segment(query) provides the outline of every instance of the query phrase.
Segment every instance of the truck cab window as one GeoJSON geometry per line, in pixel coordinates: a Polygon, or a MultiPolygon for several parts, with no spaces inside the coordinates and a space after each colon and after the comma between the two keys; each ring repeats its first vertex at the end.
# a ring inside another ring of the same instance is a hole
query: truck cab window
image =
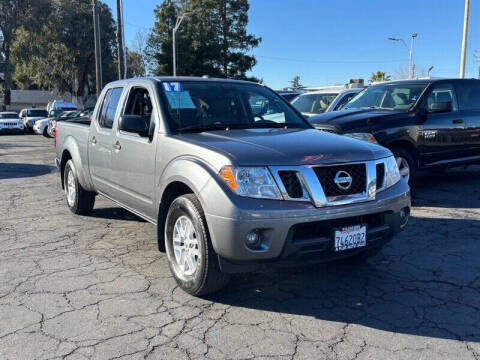
{"type": "Polygon", "coordinates": [[[452,84],[439,84],[434,87],[429,95],[427,99],[427,109],[430,109],[433,103],[446,102],[452,102],[452,110],[455,111],[458,109],[455,95],[454,90],[452,84]]]}
{"type": "Polygon", "coordinates": [[[152,111],[152,103],[150,95],[147,89],[138,87],[132,89],[129,95],[126,107],[123,115],[138,115],[142,117],[146,123],[149,128],[151,127],[152,111]]]}
{"type": "Polygon", "coordinates": [[[100,109],[99,123],[100,127],[108,129],[112,129],[115,116],[116,112],[121,94],[122,94],[123,88],[113,88],[108,90],[104,98],[101,110],[100,109]]]}

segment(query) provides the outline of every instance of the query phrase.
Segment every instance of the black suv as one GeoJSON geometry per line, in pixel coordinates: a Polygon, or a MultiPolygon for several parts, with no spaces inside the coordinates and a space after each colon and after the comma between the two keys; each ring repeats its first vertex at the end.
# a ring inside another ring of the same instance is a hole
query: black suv
{"type": "Polygon", "coordinates": [[[308,120],[318,129],[345,135],[372,142],[376,142],[390,149],[396,157],[402,176],[408,181],[413,179],[417,170],[480,163],[480,80],[470,79],[430,79],[426,80],[393,81],[370,86],[355,97],[340,111],[311,116],[308,120]]]}

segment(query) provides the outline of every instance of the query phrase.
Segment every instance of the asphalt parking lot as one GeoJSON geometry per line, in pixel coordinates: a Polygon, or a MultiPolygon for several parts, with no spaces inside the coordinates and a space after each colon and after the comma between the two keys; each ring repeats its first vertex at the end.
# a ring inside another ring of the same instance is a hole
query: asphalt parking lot
{"type": "Polygon", "coordinates": [[[73,216],[66,207],[57,174],[53,166],[53,140],[34,135],[0,136],[0,359],[7,359],[145,359],[221,359],[225,358],[338,359],[480,359],[480,167],[424,175],[419,179],[413,202],[412,219],[406,231],[399,235],[378,256],[363,265],[333,264],[293,269],[275,269],[258,273],[236,276],[224,291],[207,299],[193,298],[179,289],[170,275],[165,255],[157,252],[154,226],[99,197],[93,212],[89,217],[73,216]]]}

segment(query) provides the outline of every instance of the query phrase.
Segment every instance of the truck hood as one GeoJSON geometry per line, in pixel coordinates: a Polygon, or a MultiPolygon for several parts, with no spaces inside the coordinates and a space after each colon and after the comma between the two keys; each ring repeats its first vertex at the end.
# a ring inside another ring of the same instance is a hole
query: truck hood
{"type": "Polygon", "coordinates": [[[388,110],[384,110],[378,109],[379,110],[360,109],[356,110],[352,109],[353,110],[344,110],[329,112],[321,114],[316,115],[308,118],[308,121],[313,125],[327,124],[333,126],[347,124],[345,123],[362,122],[370,119],[390,117],[395,117],[399,114],[405,114],[401,111],[388,110]]]}
{"type": "Polygon", "coordinates": [[[245,166],[258,166],[265,165],[274,166],[286,165],[290,166],[341,163],[373,160],[389,156],[390,151],[380,146],[342,136],[336,135],[313,129],[246,129],[242,130],[213,131],[198,133],[189,133],[178,135],[178,139],[212,150],[230,159],[234,165],[245,166]]]}

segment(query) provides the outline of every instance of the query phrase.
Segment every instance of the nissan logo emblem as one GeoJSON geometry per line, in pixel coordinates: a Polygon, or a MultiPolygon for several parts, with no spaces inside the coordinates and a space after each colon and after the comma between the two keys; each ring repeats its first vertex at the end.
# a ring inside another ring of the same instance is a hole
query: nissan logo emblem
{"type": "Polygon", "coordinates": [[[335,184],[341,189],[344,190],[348,190],[352,185],[353,181],[351,176],[348,172],[341,170],[336,173],[334,180],[335,184]]]}

